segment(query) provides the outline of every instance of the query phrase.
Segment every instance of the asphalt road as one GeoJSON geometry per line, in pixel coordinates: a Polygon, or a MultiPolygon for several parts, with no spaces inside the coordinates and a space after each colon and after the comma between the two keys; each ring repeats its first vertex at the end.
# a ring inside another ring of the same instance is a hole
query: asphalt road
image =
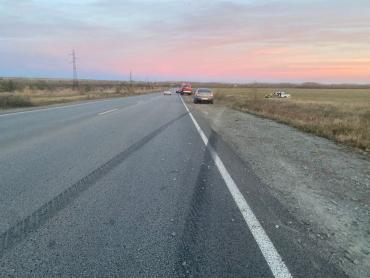
{"type": "Polygon", "coordinates": [[[206,146],[179,96],[152,95],[107,100],[10,114],[0,114],[0,277],[290,277],[343,277],[342,273],[330,264],[329,258],[318,258],[315,248],[301,238],[300,227],[255,176],[249,167],[208,127],[206,122],[194,115],[209,141],[206,146]],[[249,227],[218,166],[215,162],[215,152],[221,160],[261,225],[249,227]],[[279,272],[275,267],[276,259],[270,251],[272,245],[288,272],[279,272]],[[276,225],[284,220],[292,223],[290,227],[276,225]],[[260,232],[265,233],[269,242],[261,242],[260,232]]]}

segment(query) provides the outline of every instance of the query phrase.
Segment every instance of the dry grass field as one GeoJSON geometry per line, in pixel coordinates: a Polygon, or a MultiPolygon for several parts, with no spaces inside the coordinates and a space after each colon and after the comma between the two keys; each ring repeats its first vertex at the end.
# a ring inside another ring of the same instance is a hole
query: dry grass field
{"type": "Polygon", "coordinates": [[[27,79],[8,79],[0,80],[0,109],[14,108],[32,106],[37,106],[77,101],[119,97],[143,94],[157,91],[163,88],[163,84],[152,84],[136,82],[132,83],[115,81],[102,81],[86,80],[80,81],[78,88],[73,88],[72,81],[64,80],[49,80],[27,79]]]}
{"type": "Polygon", "coordinates": [[[222,104],[238,110],[252,113],[282,122],[293,126],[301,130],[313,133],[326,138],[370,152],[370,89],[318,89],[296,88],[279,89],[269,88],[215,88],[215,97],[218,104],[222,104]],[[265,95],[273,93],[278,90],[291,94],[291,98],[282,99],[270,98],[264,98],[265,95]]]}

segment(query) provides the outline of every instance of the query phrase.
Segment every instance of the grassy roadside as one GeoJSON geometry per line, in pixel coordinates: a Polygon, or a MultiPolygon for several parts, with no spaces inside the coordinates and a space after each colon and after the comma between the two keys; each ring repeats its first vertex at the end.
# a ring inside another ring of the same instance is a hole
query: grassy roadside
{"type": "Polygon", "coordinates": [[[0,109],[18,108],[23,107],[40,106],[54,104],[97,99],[123,97],[135,95],[140,95],[154,92],[163,89],[163,84],[158,84],[136,83],[131,84],[122,82],[110,81],[82,81],[78,88],[73,88],[71,81],[61,80],[28,80],[21,79],[19,80],[3,81],[3,90],[0,90],[0,109]]]}
{"type": "Polygon", "coordinates": [[[130,96],[135,95],[139,95],[151,93],[158,90],[143,90],[141,91],[127,92],[115,93],[107,92],[101,91],[103,92],[85,94],[75,93],[58,93],[60,94],[47,93],[38,95],[18,93],[12,94],[0,94],[0,109],[19,108],[24,107],[41,106],[55,104],[87,100],[91,100],[107,98],[113,98],[130,96]]]}
{"type": "Polygon", "coordinates": [[[273,88],[217,88],[215,91],[215,98],[218,104],[222,104],[234,109],[259,115],[293,126],[301,130],[315,134],[365,151],[370,152],[370,89],[311,89],[297,88],[279,89],[291,94],[293,96],[288,99],[266,99],[264,96],[278,90],[273,88]]]}
{"type": "Polygon", "coordinates": [[[28,107],[33,106],[33,103],[27,97],[16,95],[11,95],[7,94],[5,95],[0,95],[0,109],[14,108],[21,107],[28,107]]]}

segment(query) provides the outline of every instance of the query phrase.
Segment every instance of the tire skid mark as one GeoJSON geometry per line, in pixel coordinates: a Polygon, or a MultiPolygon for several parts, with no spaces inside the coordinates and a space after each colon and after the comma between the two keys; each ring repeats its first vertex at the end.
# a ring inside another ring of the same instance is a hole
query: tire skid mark
{"type": "Polygon", "coordinates": [[[0,235],[0,258],[4,255],[6,251],[11,249],[26,238],[33,232],[37,230],[50,219],[74,200],[82,193],[120,164],[135,152],[145,145],[169,126],[187,115],[187,112],[182,114],[158,128],[135,143],[122,152],[118,154],[108,161],[94,170],[84,177],[49,201],[44,204],[31,214],[18,222],[0,235]]]}
{"type": "MultiPolygon", "coordinates": [[[[182,232],[180,240],[177,247],[177,260],[175,266],[176,277],[192,277],[201,275],[201,268],[203,257],[199,251],[205,250],[204,248],[204,243],[199,236],[203,229],[202,225],[206,225],[206,223],[200,223],[203,217],[209,214],[210,204],[210,198],[211,198],[207,184],[204,180],[208,180],[209,170],[207,165],[214,164],[207,148],[204,153],[200,168],[199,168],[189,205],[189,209],[185,218],[184,230],[182,232]]],[[[210,141],[216,140],[212,133],[210,141]]],[[[187,183],[186,178],[183,183],[187,183]]]]}

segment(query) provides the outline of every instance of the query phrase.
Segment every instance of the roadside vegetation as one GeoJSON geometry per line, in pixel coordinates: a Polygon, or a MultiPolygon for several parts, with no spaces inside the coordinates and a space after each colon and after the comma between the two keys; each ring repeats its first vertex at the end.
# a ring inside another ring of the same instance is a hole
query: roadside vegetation
{"type": "Polygon", "coordinates": [[[119,97],[144,94],[154,92],[160,90],[165,87],[165,83],[130,82],[110,81],[83,80],[79,81],[78,87],[74,86],[72,80],[37,79],[26,79],[20,78],[12,79],[0,78],[0,109],[14,108],[32,106],[36,106],[77,101],[119,97]]]}
{"type": "Polygon", "coordinates": [[[315,134],[365,151],[370,152],[370,88],[351,88],[348,86],[341,88],[307,88],[303,87],[297,88],[284,88],[280,87],[258,88],[256,85],[248,88],[215,88],[215,99],[218,103],[232,108],[238,110],[251,113],[268,118],[293,126],[301,130],[315,134]],[[277,99],[279,98],[265,98],[265,95],[271,94],[276,91],[284,91],[290,94],[292,98],[277,99]]]}

